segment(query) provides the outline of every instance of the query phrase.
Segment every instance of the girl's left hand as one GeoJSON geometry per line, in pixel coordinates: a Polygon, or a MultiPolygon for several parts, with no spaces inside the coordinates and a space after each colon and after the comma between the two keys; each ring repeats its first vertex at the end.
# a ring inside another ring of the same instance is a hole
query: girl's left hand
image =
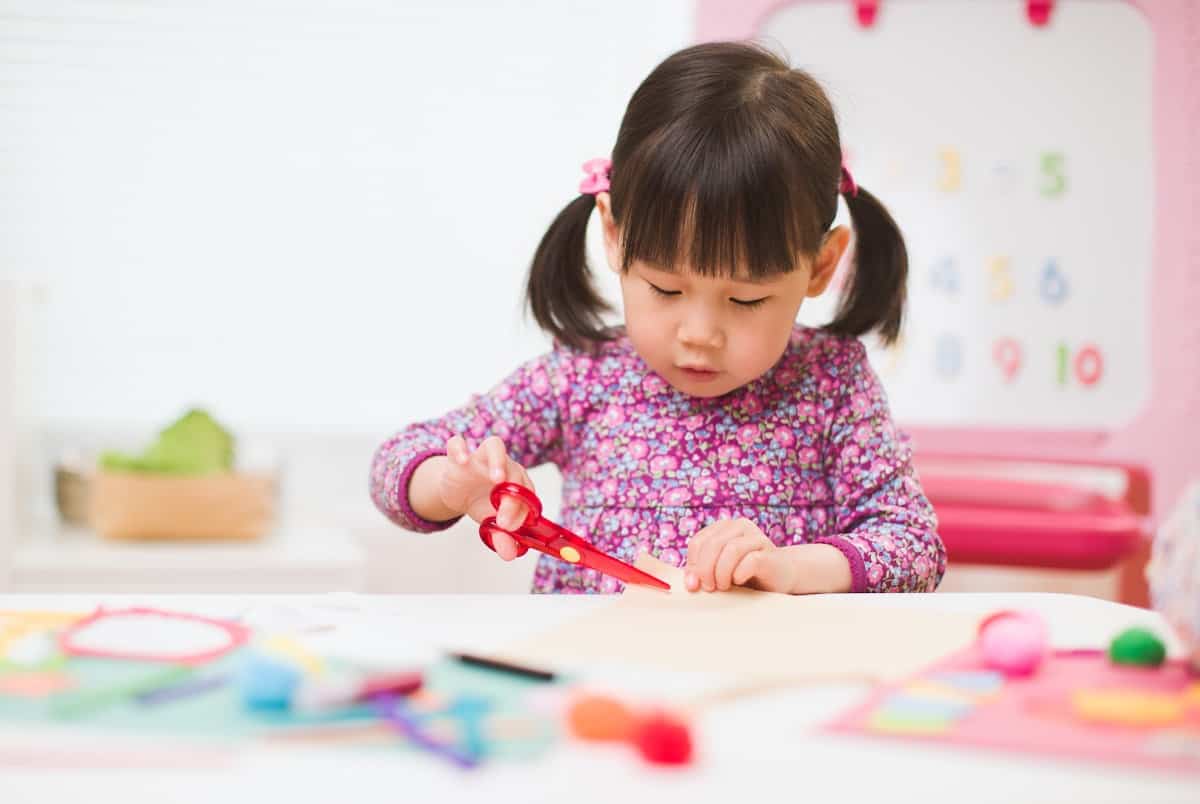
{"type": "Polygon", "coordinates": [[[725,591],[734,586],[751,585],[764,591],[787,593],[791,591],[794,584],[792,563],[784,551],[779,548],[750,520],[743,518],[734,520],[721,520],[702,529],[690,539],[685,574],[685,584],[689,591],[725,591]]]}

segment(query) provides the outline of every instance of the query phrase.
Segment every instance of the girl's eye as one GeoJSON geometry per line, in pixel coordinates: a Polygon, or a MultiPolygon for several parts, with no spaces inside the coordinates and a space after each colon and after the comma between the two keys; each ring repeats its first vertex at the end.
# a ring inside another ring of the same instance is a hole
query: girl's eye
{"type": "Polygon", "coordinates": [[[655,293],[662,296],[669,297],[681,295],[682,291],[674,290],[667,290],[657,286],[652,283],[647,283],[655,293]]]}
{"type": "Polygon", "coordinates": [[[737,305],[747,308],[754,308],[759,306],[766,302],[771,297],[763,297],[758,299],[744,300],[733,298],[729,299],[737,305]]]}

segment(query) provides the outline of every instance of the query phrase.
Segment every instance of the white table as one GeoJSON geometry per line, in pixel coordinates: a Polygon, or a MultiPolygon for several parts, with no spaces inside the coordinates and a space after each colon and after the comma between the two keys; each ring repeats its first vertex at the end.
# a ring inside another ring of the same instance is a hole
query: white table
{"type": "MultiPolygon", "coordinates": [[[[252,744],[226,770],[73,770],[0,767],[0,802],[144,801],[159,804],[174,801],[301,801],[678,802],[746,800],[768,795],[779,801],[836,802],[848,801],[1093,802],[1200,802],[1200,780],[1186,777],[972,751],[823,735],[815,727],[862,696],[864,689],[847,685],[769,694],[709,710],[696,725],[700,761],[684,771],[660,771],[643,764],[629,749],[563,744],[542,761],[526,765],[494,764],[466,775],[418,753],[282,748],[252,744]]],[[[512,596],[161,596],[120,597],[0,595],[0,608],[84,610],[97,604],[143,604],[215,614],[289,612],[315,617],[363,617],[400,642],[480,646],[497,645],[609,602],[603,598],[512,596]]],[[[1033,609],[1047,617],[1055,644],[1061,647],[1100,646],[1122,627],[1138,624],[1165,629],[1156,614],[1095,599],[1061,595],[859,595],[856,604],[985,613],[1002,608],[1033,609]]],[[[0,725],[0,747],[13,744],[69,746],[83,739],[76,734],[0,725]]]]}

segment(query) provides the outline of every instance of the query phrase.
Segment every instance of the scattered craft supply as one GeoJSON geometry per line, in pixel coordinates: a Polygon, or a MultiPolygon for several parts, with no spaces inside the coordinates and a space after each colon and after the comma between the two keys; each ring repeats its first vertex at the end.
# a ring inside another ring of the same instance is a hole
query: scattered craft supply
{"type": "Polygon", "coordinates": [[[34,634],[45,634],[73,623],[87,616],[85,613],[77,613],[42,611],[0,611],[0,665],[11,660],[10,651],[15,644],[34,634]]]}
{"type": "Polygon", "coordinates": [[[231,679],[229,675],[221,673],[197,678],[183,679],[180,683],[164,686],[137,694],[135,698],[139,704],[149,706],[170,703],[187,698],[202,695],[227,685],[231,679]]]}
{"type": "Polygon", "coordinates": [[[243,644],[249,636],[249,631],[237,623],[194,615],[169,612],[150,608],[100,609],[91,615],[68,626],[59,636],[59,649],[68,656],[91,657],[195,665],[217,659],[243,644]]]}
{"type": "Polygon", "coordinates": [[[1054,651],[1046,656],[1035,674],[1013,675],[988,669],[979,643],[944,659],[902,683],[887,685],[842,715],[826,728],[834,732],[932,742],[953,746],[1031,754],[1043,759],[1073,759],[1100,763],[1107,767],[1132,767],[1200,774],[1200,706],[1196,705],[1196,682],[1184,661],[1172,660],[1153,670],[1112,664],[1102,650],[1054,651]]]}
{"type": "Polygon", "coordinates": [[[476,662],[454,660],[431,647],[417,654],[411,647],[377,645],[378,635],[362,627],[357,641],[349,628],[339,638],[286,636],[255,629],[257,640],[249,644],[250,628],[219,620],[152,609],[121,609],[40,618],[20,612],[0,613],[0,630],[7,639],[8,655],[0,656],[0,721],[37,723],[70,720],[118,732],[239,739],[269,739],[294,734],[294,739],[343,744],[373,743],[404,751],[408,742],[469,768],[491,759],[518,761],[541,757],[560,735],[554,716],[534,709],[527,696],[564,690],[543,681],[554,674],[524,666],[511,667],[472,655],[476,662]],[[397,703],[383,719],[375,705],[380,697],[397,703]]]}
{"type": "Polygon", "coordinates": [[[556,674],[550,671],[515,663],[468,653],[457,652],[450,655],[461,662],[477,667],[504,672],[539,681],[553,682],[556,678],[556,674]]]}
{"type": "Polygon", "coordinates": [[[415,745],[447,760],[463,769],[473,769],[481,763],[479,758],[456,747],[433,738],[422,728],[417,718],[407,711],[405,704],[394,695],[382,694],[373,698],[371,702],[375,710],[383,719],[389,725],[415,745]]]}
{"type": "Polygon", "coordinates": [[[1097,690],[1083,689],[1075,692],[1071,699],[1075,714],[1084,720],[1110,725],[1140,727],[1153,727],[1183,724],[1186,707],[1184,697],[1160,693],[1120,690],[1097,690]]]}
{"type": "Polygon", "coordinates": [[[596,741],[624,741],[630,739],[635,727],[635,716],[625,705],[615,698],[601,695],[584,695],[569,705],[566,715],[568,727],[573,735],[583,740],[596,741]]]}
{"type": "Polygon", "coordinates": [[[599,742],[628,742],[638,749],[643,758],[654,764],[673,765],[687,764],[692,758],[693,746],[690,728],[682,718],[657,710],[640,714],[612,696],[586,693],[573,701],[566,710],[567,729],[580,740],[599,742]]]}
{"type": "Polygon", "coordinates": [[[332,674],[327,677],[307,677],[302,680],[292,698],[292,705],[299,711],[324,711],[366,701],[375,696],[386,693],[398,696],[408,696],[422,688],[423,678],[419,672],[367,675],[355,673],[332,674]]]}
{"type": "Polygon", "coordinates": [[[596,663],[690,672],[725,678],[732,685],[798,683],[810,678],[877,676],[889,681],[905,678],[951,652],[975,642],[980,618],[976,615],[869,606],[848,595],[791,596],[739,588],[717,594],[686,592],[681,571],[645,554],[635,563],[673,584],[671,594],[631,585],[619,597],[567,622],[557,624],[491,654],[505,661],[552,667],[565,674],[596,663]],[[790,634],[790,639],[778,639],[780,633],[790,634]]]}
{"type": "Polygon", "coordinates": [[[320,658],[305,648],[295,640],[286,636],[274,636],[264,640],[258,647],[262,652],[290,662],[307,673],[317,675],[321,674],[324,670],[323,662],[320,658]]]}
{"type": "Polygon", "coordinates": [[[1015,676],[1026,676],[1035,672],[1047,654],[1049,647],[1048,628],[1040,616],[1030,613],[1002,611],[992,615],[981,623],[978,636],[980,650],[987,667],[1015,676]]]}
{"type": "Polygon", "coordinates": [[[659,713],[649,716],[638,723],[634,740],[642,756],[650,763],[664,765],[683,765],[691,762],[693,754],[693,745],[689,727],[682,721],[664,713],[659,713]]]}
{"type": "Polygon", "coordinates": [[[76,684],[71,677],[59,671],[19,671],[0,675],[0,695],[30,698],[44,698],[73,688],[76,684]]]}
{"type": "Polygon", "coordinates": [[[72,719],[88,716],[99,710],[114,706],[152,691],[176,684],[189,676],[193,671],[190,667],[169,665],[164,667],[157,667],[145,675],[99,687],[74,690],[55,697],[51,702],[51,713],[54,718],[72,719]]]}
{"type": "Polygon", "coordinates": [[[1122,632],[1114,638],[1110,645],[1108,655],[1113,664],[1152,668],[1160,667],[1166,659],[1166,650],[1163,641],[1149,629],[1134,627],[1122,632]]]}
{"type": "Polygon", "coordinates": [[[239,696],[245,708],[257,710],[281,710],[289,708],[294,694],[301,683],[302,673],[294,664],[275,656],[250,649],[240,659],[237,678],[239,696]]]}

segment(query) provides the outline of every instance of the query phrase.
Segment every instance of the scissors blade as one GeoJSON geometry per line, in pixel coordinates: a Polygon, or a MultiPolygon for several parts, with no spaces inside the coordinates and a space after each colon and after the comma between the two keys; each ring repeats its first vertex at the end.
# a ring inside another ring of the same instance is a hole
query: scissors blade
{"type": "Polygon", "coordinates": [[[599,551],[590,546],[586,551],[581,549],[581,557],[580,564],[629,583],[641,584],[666,591],[670,591],[670,585],[664,581],[639,569],[599,551]]]}

